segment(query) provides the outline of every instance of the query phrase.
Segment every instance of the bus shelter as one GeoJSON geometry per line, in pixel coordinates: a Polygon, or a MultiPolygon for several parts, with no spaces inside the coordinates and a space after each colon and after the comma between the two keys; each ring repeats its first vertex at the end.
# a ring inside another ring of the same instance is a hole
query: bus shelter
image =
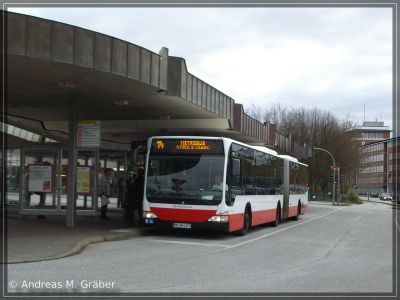
{"type": "MultiPolygon", "coordinates": [[[[68,148],[60,146],[30,146],[28,147],[9,147],[4,155],[6,176],[5,204],[9,212],[14,212],[20,215],[67,215],[68,179],[68,148]]],[[[75,202],[75,215],[85,215],[97,217],[100,204],[100,189],[99,185],[101,177],[105,169],[111,170],[111,183],[110,208],[123,208],[125,203],[126,183],[128,179],[134,175],[134,168],[128,168],[128,151],[104,151],[97,149],[78,149],[77,154],[77,166],[75,180],[76,189],[75,202]]]]}

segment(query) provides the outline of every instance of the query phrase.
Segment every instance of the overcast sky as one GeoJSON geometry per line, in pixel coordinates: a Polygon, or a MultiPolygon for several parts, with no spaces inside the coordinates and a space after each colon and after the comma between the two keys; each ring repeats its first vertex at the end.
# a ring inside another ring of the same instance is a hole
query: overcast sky
{"type": "Polygon", "coordinates": [[[392,121],[392,10],[388,8],[272,8],[18,8],[9,10],[63,22],[120,38],[158,53],[161,47],[168,47],[170,55],[183,57],[186,61],[189,72],[205,81],[231,97],[238,103],[242,103],[247,109],[251,104],[268,108],[271,104],[278,103],[284,106],[327,109],[341,118],[349,114],[352,120],[361,125],[364,118],[364,103],[366,107],[366,120],[380,120],[391,127],[392,121]]]}

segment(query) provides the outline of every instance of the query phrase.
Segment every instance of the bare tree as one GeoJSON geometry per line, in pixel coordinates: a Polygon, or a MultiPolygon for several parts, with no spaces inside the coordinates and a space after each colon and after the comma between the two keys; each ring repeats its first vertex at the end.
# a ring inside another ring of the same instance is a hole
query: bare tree
{"type": "MultiPolygon", "coordinates": [[[[285,135],[290,134],[297,143],[305,143],[314,147],[318,147],[323,148],[331,152],[335,159],[337,165],[341,167],[342,180],[345,190],[347,190],[350,177],[355,173],[359,163],[359,152],[349,131],[355,124],[348,118],[340,119],[329,112],[321,110],[317,108],[310,109],[302,108],[291,108],[283,107],[279,104],[275,104],[266,109],[252,105],[246,112],[252,116],[263,122],[267,121],[275,123],[279,132],[285,135]]],[[[330,166],[332,165],[330,157],[325,153],[315,151],[313,159],[306,162],[309,166],[311,189],[316,192],[330,190],[329,181],[329,176],[331,173],[330,166]]]]}

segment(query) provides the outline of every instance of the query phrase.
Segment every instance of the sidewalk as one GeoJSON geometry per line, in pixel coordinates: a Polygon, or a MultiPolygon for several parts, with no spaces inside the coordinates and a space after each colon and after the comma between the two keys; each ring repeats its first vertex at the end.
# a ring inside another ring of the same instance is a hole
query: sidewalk
{"type": "Polygon", "coordinates": [[[377,197],[369,197],[369,201],[367,196],[360,196],[361,199],[366,202],[372,202],[384,204],[389,205],[395,206],[395,202],[390,201],[386,200],[387,201],[381,200],[377,197]]]}
{"type": "Polygon", "coordinates": [[[142,236],[141,231],[136,227],[129,226],[121,213],[109,213],[111,220],[100,220],[96,223],[94,217],[82,216],[77,216],[77,224],[75,228],[66,227],[65,222],[65,216],[46,216],[46,219],[37,219],[36,216],[23,216],[21,220],[14,216],[9,217],[7,221],[6,243],[7,251],[6,263],[12,263],[31,262],[55,259],[77,254],[81,252],[84,247],[92,243],[115,240],[125,239],[142,236]]]}
{"type": "MultiPolygon", "coordinates": [[[[388,205],[395,206],[395,203],[391,201],[387,201],[381,200],[380,199],[375,197],[375,198],[370,197],[368,201],[368,197],[364,196],[360,196],[361,200],[362,200],[365,202],[371,202],[384,204],[388,205]]],[[[332,202],[330,201],[324,201],[312,200],[314,201],[310,201],[310,203],[324,205],[331,205],[332,207],[332,202]]]]}
{"type": "MultiPolygon", "coordinates": [[[[104,221],[100,220],[96,223],[94,217],[82,216],[77,216],[77,224],[75,228],[66,227],[65,222],[65,216],[46,216],[46,219],[37,219],[36,216],[23,216],[21,220],[16,216],[10,216],[7,220],[6,244],[7,248],[6,255],[7,253],[6,263],[18,263],[50,260],[78,254],[89,244],[107,241],[126,239],[143,236],[143,231],[136,227],[129,226],[121,213],[109,211],[109,215],[111,219],[104,221]]],[[[312,204],[332,206],[332,203],[327,201],[311,201],[312,204]]],[[[384,201],[370,198],[370,202],[382,203],[388,205],[394,205],[389,201],[384,201]]],[[[368,201],[365,197],[364,201],[368,201]]]]}

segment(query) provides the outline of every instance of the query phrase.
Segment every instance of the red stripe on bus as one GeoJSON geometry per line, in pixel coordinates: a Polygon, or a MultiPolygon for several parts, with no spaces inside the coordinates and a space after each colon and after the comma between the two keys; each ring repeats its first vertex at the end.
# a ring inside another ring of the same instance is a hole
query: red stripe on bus
{"type": "Polygon", "coordinates": [[[297,215],[298,206],[296,205],[297,206],[293,206],[289,207],[288,217],[293,217],[297,215]]]}
{"type": "Polygon", "coordinates": [[[252,214],[252,226],[275,221],[276,217],[276,209],[268,209],[270,210],[253,211],[252,214]]]}
{"type": "Polygon", "coordinates": [[[216,210],[207,210],[185,209],[164,208],[156,207],[151,207],[151,211],[157,215],[160,220],[169,221],[175,221],[180,222],[178,221],[189,222],[207,222],[209,218],[216,214],[216,210]]]}
{"type": "Polygon", "coordinates": [[[243,228],[243,220],[244,216],[243,213],[241,213],[237,214],[229,215],[229,231],[232,232],[239,230],[243,228]]]}
{"type": "MultiPolygon", "coordinates": [[[[251,226],[255,226],[260,224],[267,223],[275,221],[276,215],[276,209],[268,209],[270,210],[253,211],[252,214],[252,222],[251,226]]],[[[243,228],[243,222],[244,214],[241,213],[237,214],[229,215],[229,231],[231,232],[239,230],[243,228]]]]}

